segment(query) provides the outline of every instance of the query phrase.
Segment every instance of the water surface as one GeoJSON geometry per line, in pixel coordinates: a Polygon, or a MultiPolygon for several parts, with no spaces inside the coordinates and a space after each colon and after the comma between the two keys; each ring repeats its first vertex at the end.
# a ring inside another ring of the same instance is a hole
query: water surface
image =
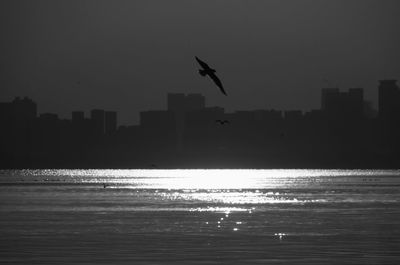
{"type": "Polygon", "coordinates": [[[400,264],[400,170],[374,170],[7,170],[0,172],[0,263],[33,264],[214,264],[400,264]]]}

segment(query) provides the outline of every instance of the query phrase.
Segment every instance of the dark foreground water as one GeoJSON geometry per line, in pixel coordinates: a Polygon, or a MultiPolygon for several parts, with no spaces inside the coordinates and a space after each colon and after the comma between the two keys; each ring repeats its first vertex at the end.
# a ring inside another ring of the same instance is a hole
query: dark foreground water
{"type": "Polygon", "coordinates": [[[36,170],[20,171],[0,171],[0,264],[400,264],[400,171],[332,170],[36,170]]]}

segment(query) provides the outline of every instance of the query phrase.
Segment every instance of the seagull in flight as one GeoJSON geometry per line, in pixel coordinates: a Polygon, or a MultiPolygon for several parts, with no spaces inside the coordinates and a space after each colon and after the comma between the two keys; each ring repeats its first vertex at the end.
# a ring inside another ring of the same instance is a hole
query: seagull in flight
{"type": "Polygon", "coordinates": [[[219,120],[215,120],[215,122],[221,124],[222,125],[226,124],[230,124],[230,121],[228,120],[223,120],[217,119],[219,120]]]}
{"type": "Polygon", "coordinates": [[[200,69],[199,72],[201,76],[206,76],[207,74],[220,89],[222,93],[226,96],[228,96],[227,95],[219,78],[215,75],[216,70],[209,67],[206,63],[202,61],[196,56],[195,57],[196,60],[203,69],[200,69]]]}

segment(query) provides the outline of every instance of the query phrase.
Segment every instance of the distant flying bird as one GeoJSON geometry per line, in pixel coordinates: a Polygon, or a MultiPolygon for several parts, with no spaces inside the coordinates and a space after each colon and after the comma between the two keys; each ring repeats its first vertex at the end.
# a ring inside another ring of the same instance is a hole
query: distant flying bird
{"type": "Polygon", "coordinates": [[[199,72],[201,76],[206,76],[207,74],[220,89],[223,94],[227,96],[227,95],[220,80],[215,74],[216,70],[209,67],[206,63],[202,61],[196,56],[195,58],[200,65],[203,69],[200,69],[199,72]]]}
{"type": "Polygon", "coordinates": [[[230,121],[228,120],[222,120],[218,119],[217,121],[216,119],[216,122],[222,125],[226,124],[230,124],[230,121]]]}

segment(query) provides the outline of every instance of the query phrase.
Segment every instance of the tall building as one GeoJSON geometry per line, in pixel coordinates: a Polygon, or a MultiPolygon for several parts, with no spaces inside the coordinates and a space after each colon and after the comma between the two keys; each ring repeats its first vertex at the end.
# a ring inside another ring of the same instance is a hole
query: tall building
{"type": "Polygon", "coordinates": [[[326,111],[327,105],[329,105],[328,101],[331,100],[332,100],[332,98],[337,96],[339,93],[339,89],[337,88],[323,88],[321,92],[321,109],[326,111]]]}
{"type": "Polygon", "coordinates": [[[167,101],[168,111],[172,112],[174,118],[174,122],[173,122],[177,136],[177,144],[178,150],[182,150],[183,146],[183,138],[185,123],[185,121],[190,120],[191,112],[201,111],[205,109],[205,97],[200,94],[190,94],[186,95],[182,93],[168,93],[167,97],[167,101]]]}
{"type": "Polygon", "coordinates": [[[16,125],[22,125],[24,126],[32,122],[37,116],[37,104],[30,99],[31,98],[25,97],[22,99],[18,97],[12,101],[12,118],[16,125]]]}
{"type": "Polygon", "coordinates": [[[80,123],[84,121],[84,112],[82,111],[73,111],[72,114],[72,122],[75,123],[80,123]]]}
{"type": "Polygon", "coordinates": [[[357,117],[363,117],[365,108],[364,99],[363,88],[350,88],[348,91],[347,99],[348,103],[348,109],[347,111],[351,114],[357,117]]]}
{"type": "Polygon", "coordinates": [[[7,123],[7,125],[10,125],[8,124],[11,120],[12,114],[12,104],[8,102],[0,103],[0,121],[3,127],[5,124],[3,123],[7,123]]]}
{"type": "Polygon", "coordinates": [[[381,80],[378,88],[379,118],[394,118],[400,116],[400,92],[399,88],[397,84],[397,80],[381,80]]]}
{"type": "Polygon", "coordinates": [[[168,93],[167,98],[167,110],[177,112],[186,110],[185,109],[185,94],[181,93],[168,93]]]}
{"type": "Polygon", "coordinates": [[[98,135],[103,135],[104,133],[104,120],[105,116],[104,114],[104,110],[99,109],[95,109],[91,111],[91,119],[93,123],[94,127],[95,134],[98,135]]]}
{"type": "Polygon", "coordinates": [[[323,88],[322,91],[321,104],[321,108],[329,117],[334,118],[338,117],[342,118],[359,118],[363,117],[364,109],[363,88],[351,88],[346,92],[342,92],[337,88],[323,88]]]}
{"type": "Polygon", "coordinates": [[[208,126],[210,125],[215,126],[215,121],[218,119],[224,119],[224,109],[220,107],[210,107],[202,109],[201,109],[188,112],[186,116],[185,117],[185,125],[189,127],[198,126],[208,126]]]}
{"type": "Polygon", "coordinates": [[[108,135],[115,133],[117,129],[117,112],[113,111],[106,111],[105,114],[105,134],[108,135]]]}
{"type": "Polygon", "coordinates": [[[188,94],[185,99],[185,111],[200,110],[205,108],[205,98],[203,95],[199,94],[188,94]]]}

